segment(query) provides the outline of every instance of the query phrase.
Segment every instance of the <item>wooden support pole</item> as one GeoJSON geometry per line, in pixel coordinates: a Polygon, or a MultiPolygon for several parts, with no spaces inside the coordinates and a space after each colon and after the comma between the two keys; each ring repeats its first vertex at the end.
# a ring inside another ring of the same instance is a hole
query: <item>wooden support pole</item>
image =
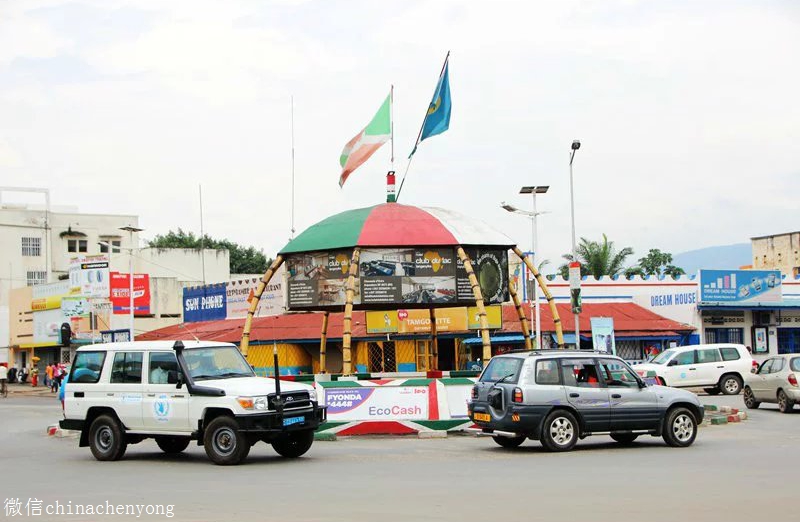
{"type": "Polygon", "coordinates": [[[265,273],[260,282],[254,294],[254,298],[251,302],[248,311],[240,344],[240,351],[246,358],[247,356],[250,338],[250,332],[252,324],[252,320],[259,303],[261,297],[267,285],[284,260],[281,255],[277,255],[271,265],[265,273]]]}
{"type": "Polygon", "coordinates": [[[527,256],[526,257],[519,248],[515,246],[512,250],[526,265],[536,279],[549,305],[555,326],[558,348],[560,349],[564,349],[563,329],[554,299],[546,285],[544,278],[539,272],[527,256]]]}
{"type": "Polygon", "coordinates": [[[346,285],[346,299],[343,322],[343,331],[342,335],[343,341],[342,345],[343,357],[343,375],[352,375],[351,343],[352,331],[352,319],[353,303],[355,291],[355,281],[358,273],[360,250],[357,246],[354,248],[349,269],[349,274],[346,285]]]}
{"type": "Polygon", "coordinates": [[[478,311],[483,349],[483,368],[491,358],[491,345],[489,331],[488,320],[481,290],[470,260],[462,247],[458,246],[457,253],[464,266],[470,282],[478,311]]]}
{"type": "Polygon", "coordinates": [[[525,346],[526,350],[532,350],[532,345],[530,331],[528,324],[528,320],[524,312],[521,301],[515,287],[511,281],[509,281],[509,291],[518,315],[525,341],[525,346]]]}
{"type": "Polygon", "coordinates": [[[323,315],[323,319],[320,340],[320,373],[323,374],[327,373],[326,368],[326,348],[327,332],[329,320],[329,312],[325,311],[322,315],[323,315]]]}
{"type": "Polygon", "coordinates": [[[431,333],[431,353],[430,355],[432,360],[429,366],[429,370],[438,370],[438,347],[437,326],[435,313],[435,309],[431,308],[430,311],[431,333]]]}

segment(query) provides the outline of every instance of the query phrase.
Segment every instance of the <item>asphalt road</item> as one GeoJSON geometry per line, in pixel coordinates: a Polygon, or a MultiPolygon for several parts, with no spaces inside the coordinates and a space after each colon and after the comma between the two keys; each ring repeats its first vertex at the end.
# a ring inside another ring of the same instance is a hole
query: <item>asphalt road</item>
{"type": "MultiPolygon", "coordinates": [[[[77,439],[45,437],[45,426],[59,417],[61,407],[50,397],[0,399],[0,500],[19,498],[24,509],[29,497],[43,500],[45,505],[73,503],[154,504],[174,505],[174,520],[235,521],[333,521],[530,520],[762,521],[791,519],[795,510],[800,459],[800,410],[785,416],[772,406],[764,406],[743,423],[703,428],[692,448],[670,449],[660,439],[646,437],[630,448],[622,448],[606,437],[585,438],[571,454],[548,454],[534,441],[516,450],[499,449],[490,439],[461,436],[430,440],[411,438],[348,438],[333,442],[317,442],[305,457],[292,461],[282,459],[263,443],[254,447],[245,465],[225,468],[211,465],[201,447],[191,446],[184,455],[166,457],[151,440],[130,447],[123,461],[108,463],[95,461],[87,448],[77,448],[77,439]]],[[[136,516],[11,516],[7,520],[134,520],[136,516]]],[[[705,402],[741,407],[741,397],[701,397],[705,402]]],[[[153,520],[167,517],[142,514],[141,519],[153,520]]]]}

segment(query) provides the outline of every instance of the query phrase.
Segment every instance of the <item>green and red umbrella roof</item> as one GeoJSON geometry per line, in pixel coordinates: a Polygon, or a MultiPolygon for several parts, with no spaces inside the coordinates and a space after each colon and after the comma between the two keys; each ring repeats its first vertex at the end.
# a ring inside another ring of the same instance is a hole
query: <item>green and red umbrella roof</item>
{"type": "Polygon", "coordinates": [[[419,207],[394,203],[385,203],[376,206],[346,211],[332,216],[308,228],[281,250],[281,254],[330,250],[356,247],[455,246],[459,245],[509,247],[516,244],[510,238],[479,220],[469,218],[449,210],[431,207],[419,207]]]}

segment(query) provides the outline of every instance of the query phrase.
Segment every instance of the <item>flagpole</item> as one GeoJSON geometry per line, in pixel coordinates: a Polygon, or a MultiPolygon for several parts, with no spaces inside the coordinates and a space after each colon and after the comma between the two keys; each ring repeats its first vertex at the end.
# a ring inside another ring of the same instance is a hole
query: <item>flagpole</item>
{"type": "MultiPolygon", "coordinates": [[[[406,169],[404,175],[397,193],[396,200],[399,200],[400,195],[412,160],[417,147],[419,144],[422,133],[428,116],[428,112],[430,108],[430,104],[426,110],[425,115],[416,139],[414,147],[410,156],[409,157],[406,169]]],[[[449,59],[450,51],[448,50],[447,54],[440,73],[439,79],[440,81],[445,70],[449,59]]]]}
{"type": "Polygon", "coordinates": [[[390,137],[391,157],[390,159],[391,165],[390,171],[394,171],[394,129],[393,106],[393,95],[394,87],[392,83],[390,90],[390,137]]]}
{"type": "Polygon", "coordinates": [[[290,99],[291,103],[291,234],[290,239],[293,240],[295,232],[295,210],[294,206],[295,200],[295,152],[294,129],[294,115],[293,94],[290,99]]]}

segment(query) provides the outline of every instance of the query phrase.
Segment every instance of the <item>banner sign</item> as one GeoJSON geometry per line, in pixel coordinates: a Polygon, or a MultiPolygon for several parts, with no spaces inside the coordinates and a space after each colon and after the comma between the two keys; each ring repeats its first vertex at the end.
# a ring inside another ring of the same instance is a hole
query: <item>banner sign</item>
{"type": "MultiPolygon", "coordinates": [[[[245,318],[257,288],[260,282],[260,278],[243,279],[226,283],[226,319],[232,319],[245,318]]],[[[255,313],[256,317],[279,315],[285,312],[286,308],[285,278],[286,274],[285,264],[282,264],[273,276],[261,296],[258,307],[255,313]]]]}
{"type": "MultiPolygon", "coordinates": [[[[498,329],[502,328],[502,305],[485,306],[486,315],[489,329],[498,329]]],[[[479,330],[481,327],[479,313],[477,307],[467,307],[468,323],[468,330],[479,330]]]]}
{"type": "Polygon", "coordinates": [[[35,285],[32,288],[32,293],[31,310],[35,312],[40,311],[56,309],[60,309],[61,305],[61,301],[63,297],[70,294],[70,282],[65,280],[47,284],[35,285]]]}
{"type": "Polygon", "coordinates": [[[70,325],[73,339],[90,340],[93,338],[93,333],[91,321],[91,308],[88,298],[81,296],[69,296],[62,298],[61,309],[64,322],[68,322],[70,325]]]}
{"type": "Polygon", "coordinates": [[[54,309],[39,311],[33,313],[33,342],[37,344],[49,344],[56,345],[60,344],[60,327],[64,320],[61,309],[54,309]]]}
{"type": "MultiPolygon", "coordinates": [[[[354,289],[354,305],[360,308],[377,308],[388,305],[406,308],[429,308],[433,305],[464,304],[475,302],[467,274],[452,248],[425,247],[427,248],[379,249],[363,250],[360,254],[357,283],[354,289]]],[[[344,306],[346,295],[345,290],[350,267],[350,251],[341,251],[288,255],[286,262],[288,273],[288,309],[293,310],[344,306]]],[[[498,304],[508,300],[508,251],[501,249],[474,249],[467,249],[487,304],[498,304]]]]}
{"type": "Polygon", "coordinates": [[[324,388],[328,419],[332,422],[367,420],[428,420],[429,390],[426,386],[378,386],[376,387],[324,388]]]}
{"type": "Polygon", "coordinates": [[[110,286],[109,257],[104,254],[99,255],[88,255],[71,258],[69,271],[71,292],[87,297],[108,298],[110,294],[110,286]]]}
{"type": "Polygon", "coordinates": [[[704,303],[735,303],[758,302],[778,302],[782,300],[781,273],[777,270],[700,270],[700,301],[704,303]]]}
{"type": "Polygon", "coordinates": [[[184,322],[195,322],[225,319],[226,315],[226,302],[227,296],[225,283],[198,287],[183,288],[183,318],[184,322]]]}
{"type": "MultiPolygon", "coordinates": [[[[366,311],[367,333],[430,333],[430,311],[423,309],[375,311],[366,311]]],[[[462,332],[480,329],[479,315],[476,307],[435,308],[435,315],[437,323],[437,332],[462,332]]],[[[502,309],[500,305],[486,307],[487,317],[490,329],[498,329],[502,327],[502,309]]]]}
{"type": "Polygon", "coordinates": [[[616,355],[614,328],[613,318],[607,317],[591,317],[590,320],[592,333],[593,345],[594,350],[616,355]]]}
{"type": "Polygon", "coordinates": [[[101,336],[101,343],[122,342],[130,342],[130,331],[127,329],[118,329],[116,330],[108,330],[100,332],[101,336]]]}
{"type": "MultiPolygon", "coordinates": [[[[114,272],[110,272],[111,286],[111,292],[110,299],[113,305],[113,310],[115,315],[126,315],[130,313],[130,278],[129,274],[114,272]]],[[[150,315],[150,295],[149,274],[134,274],[134,315],[150,315]]]]}

